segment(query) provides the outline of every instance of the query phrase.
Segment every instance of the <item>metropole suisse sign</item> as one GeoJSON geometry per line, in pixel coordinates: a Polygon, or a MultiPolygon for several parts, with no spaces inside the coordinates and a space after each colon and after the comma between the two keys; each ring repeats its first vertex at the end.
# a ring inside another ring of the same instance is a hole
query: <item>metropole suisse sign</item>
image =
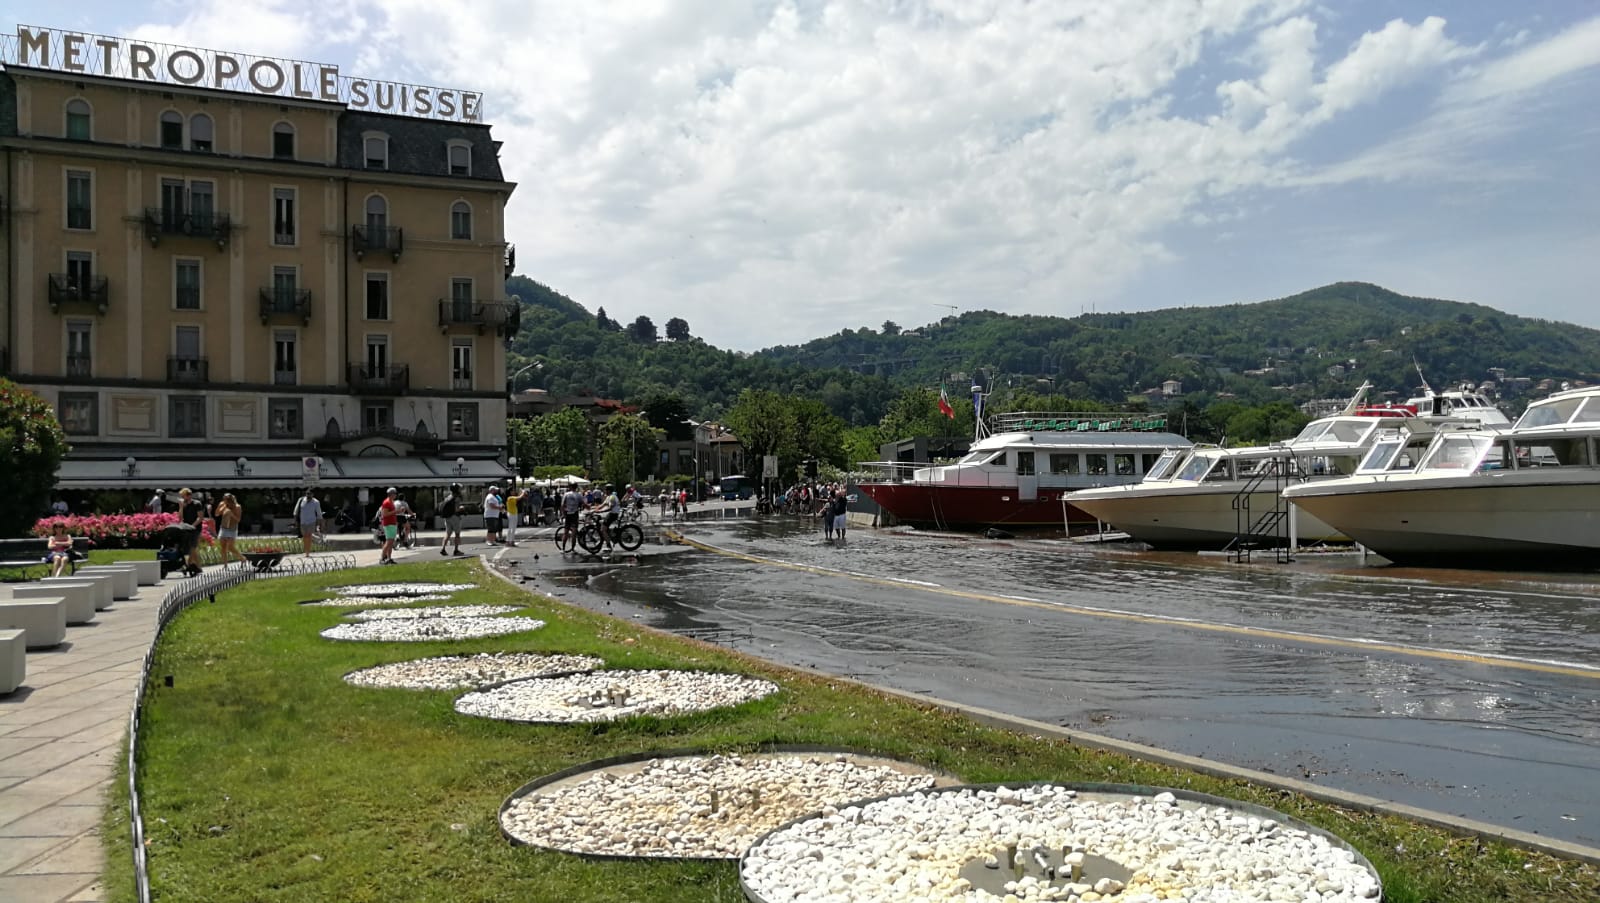
{"type": "Polygon", "coordinates": [[[345,104],[349,109],[429,119],[476,123],[482,121],[482,93],[345,76],[333,65],[209,50],[79,32],[19,25],[15,37],[0,35],[0,59],[5,65],[166,85],[204,88],[281,98],[345,104]]]}

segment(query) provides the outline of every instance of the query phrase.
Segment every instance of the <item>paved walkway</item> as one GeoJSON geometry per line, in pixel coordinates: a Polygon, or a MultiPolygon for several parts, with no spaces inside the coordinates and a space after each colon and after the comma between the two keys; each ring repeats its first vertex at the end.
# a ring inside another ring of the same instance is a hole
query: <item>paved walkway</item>
{"type": "MultiPolygon", "coordinates": [[[[33,903],[85,903],[104,900],[101,873],[106,859],[98,829],[130,716],[143,659],[155,635],[157,607],[176,582],[170,579],[154,586],[142,586],[134,597],[98,612],[94,623],[69,627],[66,642],[53,649],[28,651],[24,687],[0,699],[0,900],[33,903]]],[[[363,566],[377,562],[378,548],[342,551],[363,566]]],[[[422,555],[421,549],[397,554],[400,561],[422,555]]]]}

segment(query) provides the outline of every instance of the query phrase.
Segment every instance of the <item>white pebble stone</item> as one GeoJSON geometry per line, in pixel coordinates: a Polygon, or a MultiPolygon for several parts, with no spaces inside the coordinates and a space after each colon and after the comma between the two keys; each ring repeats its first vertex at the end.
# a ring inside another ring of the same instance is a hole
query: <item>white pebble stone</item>
{"type": "Polygon", "coordinates": [[[741,675],[714,672],[667,670],[617,670],[555,678],[518,681],[489,690],[465,694],[454,705],[461,714],[504,720],[535,722],[600,722],[641,715],[669,715],[703,711],[739,704],[768,696],[779,689],[773,682],[741,675]]]}
{"type": "Polygon", "coordinates": [[[593,670],[605,664],[598,657],[563,654],[545,655],[530,653],[480,653],[474,655],[437,657],[390,663],[354,672],[345,676],[346,682],[360,687],[435,690],[478,688],[513,680],[593,670]]]}
{"type": "Polygon", "coordinates": [[[328,639],[343,640],[390,642],[420,642],[452,640],[498,636],[534,630],[543,627],[545,622],[527,617],[466,617],[460,618],[405,619],[348,624],[340,624],[322,631],[320,635],[328,639]]]}

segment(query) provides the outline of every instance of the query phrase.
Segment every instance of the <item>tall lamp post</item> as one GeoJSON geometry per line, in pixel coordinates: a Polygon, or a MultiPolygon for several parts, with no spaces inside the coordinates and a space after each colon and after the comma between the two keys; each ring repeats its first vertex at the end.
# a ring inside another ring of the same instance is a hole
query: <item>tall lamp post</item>
{"type": "Polygon", "coordinates": [[[517,379],[525,372],[535,369],[542,369],[542,361],[535,360],[514,372],[508,381],[508,403],[506,413],[506,440],[507,444],[506,455],[508,469],[512,470],[511,477],[513,484],[517,481],[517,474],[515,470],[516,462],[516,454],[514,432],[511,427],[511,423],[515,401],[517,379]]]}
{"type": "Polygon", "coordinates": [[[692,476],[692,485],[696,486],[695,501],[703,501],[703,487],[701,482],[699,449],[700,439],[700,429],[701,423],[690,419],[684,419],[683,423],[691,426],[693,431],[693,438],[692,443],[694,459],[694,472],[692,476]]]}

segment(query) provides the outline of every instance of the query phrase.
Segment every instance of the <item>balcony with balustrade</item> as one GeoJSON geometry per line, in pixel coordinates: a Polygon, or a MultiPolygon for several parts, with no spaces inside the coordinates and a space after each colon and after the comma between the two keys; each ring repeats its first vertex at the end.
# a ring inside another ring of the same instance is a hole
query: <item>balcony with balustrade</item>
{"type": "Polygon", "coordinates": [[[402,364],[398,365],[378,366],[367,364],[352,363],[348,367],[348,382],[352,394],[363,395],[405,395],[409,388],[409,365],[402,364]]]}
{"type": "Polygon", "coordinates": [[[81,309],[89,306],[101,315],[105,314],[109,306],[109,284],[106,276],[93,276],[83,277],[73,273],[50,273],[47,278],[47,302],[52,313],[59,313],[62,306],[81,309]]]}
{"type": "Polygon", "coordinates": [[[385,252],[390,254],[392,261],[399,262],[403,251],[403,229],[398,227],[363,225],[352,225],[351,230],[351,247],[358,261],[363,260],[366,254],[372,252],[385,252]]]}
{"type": "Polygon", "coordinates": [[[438,323],[441,333],[448,332],[455,327],[473,327],[480,334],[492,328],[497,336],[508,337],[515,335],[520,327],[521,307],[515,301],[486,301],[470,299],[439,299],[438,304],[438,323]]]}
{"type": "Polygon", "coordinates": [[[145,209],[144,220],[144,232],[152,247],[157,247],[164,238],[195,238],[213,242],[219,251],[225,248],[231,236],[232,224],[228,214],[215,212],[184,212],[155,207],[145,209]]]}
{"type": "Polygon", "coordinates": [[[260,316],[262,324],[266,324],[273,320],[297,319],[304,325],[309,325],[311,319],[312,295],[310,290],[272,286],[261,288],[260,295],[260,316]]]}
{"type": "Polygon", "coordinates": [[[167,379],[169,383],[180,384],[203,384],[209,382],[209,374],[208,359],[199,356],[177,355],[167,357],[167,379]]]}

